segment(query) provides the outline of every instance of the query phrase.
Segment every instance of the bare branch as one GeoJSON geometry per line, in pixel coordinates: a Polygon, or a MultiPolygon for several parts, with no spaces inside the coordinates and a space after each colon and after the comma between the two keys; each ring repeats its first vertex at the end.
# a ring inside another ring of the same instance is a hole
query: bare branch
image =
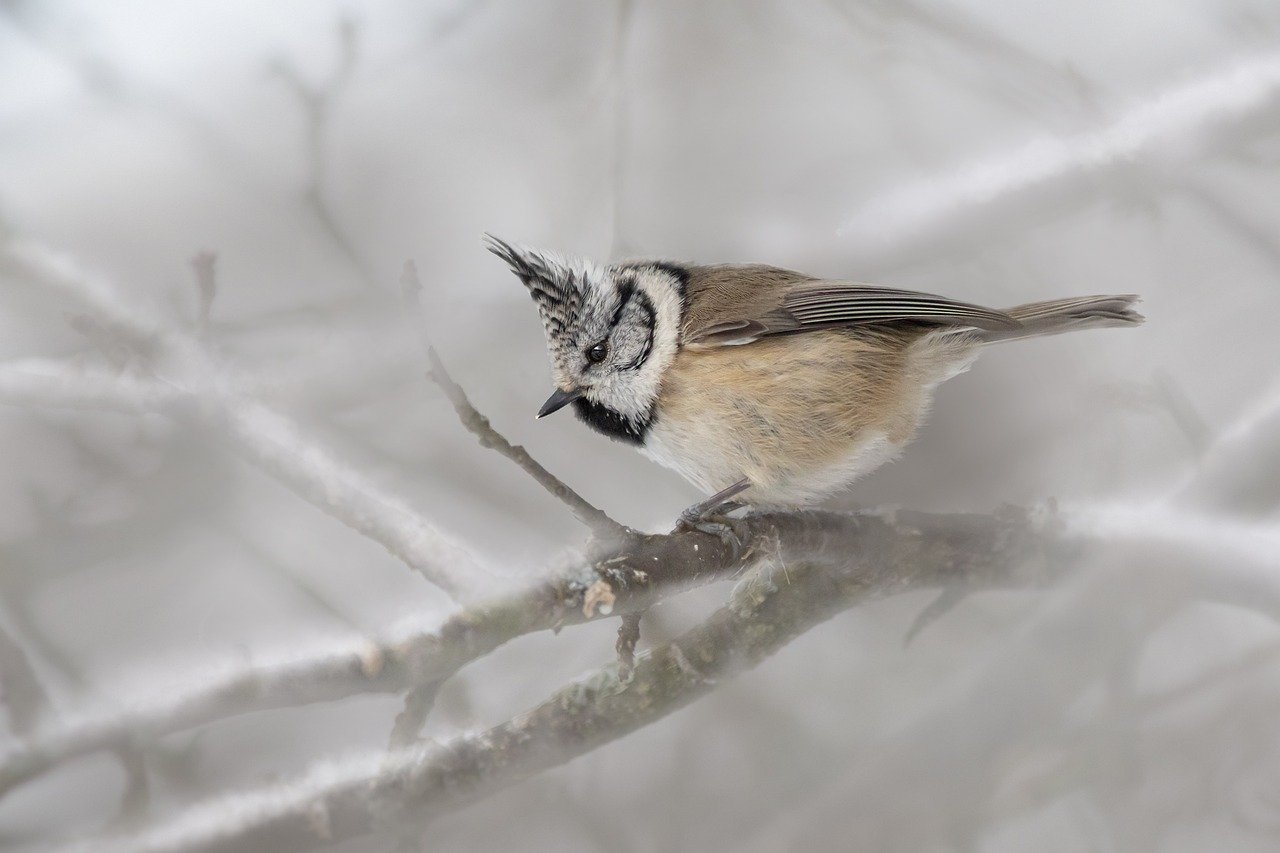
{"type": "MultiPolygon", "coordinates": [[[[471,404],[464,391],[451,377],[429,340],[425,317],[420,325],[424,350],[430,366],[429,376],[445,393],[463,425],[477,437],[481,446],[495,451],[512,461],[528,474],[549,493],[568,507],[579,520],[598,536],[609,538],[625,537],[630,531],[587,501],[533,458],[522,446],[512,444],[492,426],[488,419],[471,404]]],[[[401,279],[404,298],[408,306],[419,313],[423,311],[421,301],[422,287],[413,261],[406,261],[401,279]]]]}
{"type": "Polygon", "coordinates": [[[406,696],[403,710],[397,715],[390,738],[389,748],[394,749],[410,746],[417,741],[431,711],[434,707],[435,701],[443,682],[438,678],[416,686],[410,690],[406,696]]]}
{"type": "Polygon", "coordinates": [[[180,389],[157,382],[137,379],[126,374],[101,370],[73,370],[63,362],[46,359],[29,358],[0,364],[0,403],[25,406],[96,409],[133,413],[167,410],[186,398],[186,394],[180,389]]]}
{"type": "Polygon", "coordinates": [[[1176,379],[1164,370],[1158,370],[1154,375],[1152,381],[1156,401],[1166,410],[1186,439],[1197,458],[1203,456],[1207,449],[1210,441],[1210,431],[1203,418],[1188,396],[1186,391],[1176,379]]]}
{"type": "Polygon", "coordinates": [[[331,117],[353,75],[358,56],[359,31],[353,19],[345,18],[338,23],[338,50],[333,67],[325,80],[318,84],[309,83],[291,62],[281,59],[271,63],[270,70],[286,83],[299,102],[306,124],[304,141],[307,161],[307,183],[302,196],[306,206],[332,244],[370,288],[379,288],[379,280],[371,265],[335,212],[329,200],[330,173],[328,158],[331,117]]]}
{"type": "MultiPolygon", "coordinates": [[[[0,259],[8,260],[24,275],[49,286],[86,305],[108,333],[126,342],[149,362],[177,375],[166,383],[173,387],[174,398],[163,395],[142,398],[142,402],[187,403],[179,411],[215,428],[239,454],[336,519],[381,545],[459,601],[474,597],[482,590],[491,591],[496,581],[461,543],[427,523],[399,497],[386,493],[325,448],[305,438],[291,419],[238,390],[239,379],[215,363],[196,339],[127,302],[106,278],[84,272],[70,259],[38,245],[14,241],[4,245],[0,259]]],[[[21,391],[21,384],[10,375],[10,381],[21,391]]]]}
{"type": "Polygon", "coordinates": [[[605,551],[524,592],[471,606],[449,618],[442,626],[372,643],[362,641],[223,674],[206,674],[189,691],[171,691],[163,700],[128,713],[110,714],[37,734],[0,756],[0,794],[76,755],[116,746],[135,733],[152,738],[205,725],[245,713],[335,700],[362,693],[395,693],[443,679],[516,637],[619,614],[638,613],[681,590],[734,576],[756,561],[784,561],[789,575],[793,561],[869,555],[861,571],[875,574],[880,596],[918,588],[950,588],[963,578],[966,590],[1033,585],[1062,570],[1075,542],[1165,542],[1200,561],[1177,569],[1165,566],[1161,587],[1190,587],[1198,597],[1280,616],[1280,574],[1262,571],[1280,536],[1271,528],[1241,524],[1223,527],[1187,514],[1105,507],[1091,512],[1081,507],[1045,521],[1013,509],[997,515],[940,515],[912,512],[751,516],[735,524],[748,549],[738,555],[718,537],[693,530],[668,536],[646,536],[627,544],[627,552],[605,551]],[[1195,566],[1212,566],[1212,571],[1195,571],[1195,566]]]}
{"type": "Polygon", "coordinates": [[[1102,538],[1108,544],[1095,569],[1073,578],[1068,587],[1045,601],[991,653],[979,657],[935,694],[933,701],[913,713],[914,719],[849,766],[847,774],[826,793],[811,792],[803,809],[787,818],[799,848],[806,849],[819,842],[816,815],[836,812],[849,821],[874,821],[860,838],[870,849],[926,847],[931,827],[986,812],[1005,762],[1040,748],[1071,722],[1082,695],[1098,684],[1134,644],[1150,636],[1150,614],[1205,600],[1231,602],[1280,622],[1280,575],[1274,562],[1280,531],[1237,524],[1208,538],[1189,515],[1154,508],[1116,519],[1102,538]],[[958,773],[974,782],[959,789],[940,781],[958,773]],[[967,720],[962,732],[956,729],[956,719],[967,720]],[[892,815],[883,812],[891,796],[892,815]],[[1265,536],[1265,548],[1253,547],[1265,536]]]}
{"type": "Polygon", "coordinates": [[[10,728],[16,735],[27,735],[33,728],[39,715],[49,708],[49,698],[23,648],[4,627],[0,625],[0,697],[8,710],[10,728]]]}
{"type": "Polygon", "coordinates": [[[212,305],[217,293],[216,266],[216,254],[209,251],[201,251],[192,258],[191,264],[197,287],[198,301],[197,319],[201,336],[207,336],[210,322],[212,305]]]}
{"type": "Polygon", "coordinates": [[[153,738],[250,712],[335,700],[360,693],[393,693],[443,679],[516,637],[620,614],[639,613],[666,597],[695,586],[731,577],[758,560],[834,558],[871,551],[893,568],[884,569],[885,594],[908,589],[951,584],[958,573],[968,576],[975,589],[995,585],[1024,585],[1013,552],[1033,553],[1052,544],[1055,535],[1017,513],[1000,516],[899,513],[844,515],[826,513],[757,515],[735,523],[746,548],[738,552],[716,536],[693,530],[667,536],[644,536],[627,542],[623,550],[603,549],[526,591],[467,607],[433,630],[422,630],[376,643],[355,643],[223,674],[204,674],[189,691],[170,691],[163,700],[131,712],[108,714],[37,734],[0,757],[0,794],[76,755],[115,746],[133,735],[153,738]],[[996,551],[1006,556],[998,572],[986,572],[983,567],[996,551]]]}
{"type": "Polygon", "coordinates": [[[465,546],[423,520],[421,516],[400,499],[385,492],[323,448],[305,438],[292,421],[251,398],[220,395],[217,406],[205,412],[205,419],[225,429],[238,453],[289,487],[293,492],[360,533],[377,542],[459,602],[474,599],[482,590],[499,585],[496,578],[484,569],[465,546]]]}
{"type": "MultiPolygon", "coordinates": [[[[1064,139],[1050,138],[1034,142],[1017,151],[977,162],[948,175],[935,176],[868,201],[840,227],[840,234],[853,244],[865,274],[922,255],[925,249],[966,243],[996,207],[1035,192],[1053,193],[1065,185],[1065,179],[1124,163],[1146,150],[1175,138],[1189,152],[1188,140],[1206,148],[1219,143],[1226,129],[1236,127],[1267,106],[1280,87],[1280,55],[1274,53],[1231,66],[1168,91],[1121,114],[1095,130],[1064,139]]],[[[1027,223],[1025,208],[1010,206],[1018,221],[1027,223]]],[[[1090,184],[1078,181],[1077,197],[1091,198],[1084,191],[1090,184]]]]}
{"type": "MultiPolygon", "coordinates": [[[[788,563],[787,583],[778,583],[767,563],[736,586],[729,603],[699,626],[673,642],[639,657],[629,679],[622,679],[618,663],[612,663],[561,689],[540,705],[492,729],[437,746],[413,747],[379,760],[364,759],[318,769],[295,781],[205,803],[148,833],[123,840],[121,849],[162,851],[244,851],[268,849],[303,849],[359,836],[389,825],[390,820],[421,820],[480,798],[648,725],[710,692],[716,685],[757,664],[812,627],[860,602],[938,580],[960,570],[980,579],[1049,578],[1048,562],[1032,559],[1037,541],[1025,524],[959,523],[952,532],[971,545],[974,533],[1009,533],[970,551],[945,547],[945,536],[930,543],[950,554],[956,562],[921,560],[912,546],[902,551],[906,536],[878,536],[866,528],[853,547],[835,551],[843,531],[818,525],[808,533],[832,545],[833,566],[805,561],[788,563]]],[[[868,528],[880,528],[883,522],[869,521],[868,528]]],[[[851,526],[863,528],[861,517],[851,526]]]]}
{"type": "Polygon", "coordinates": [[[1194,505],[1224,512],[1230,511],[1259,515],[1273,511],[1280,503],[1280,384],[1275,384],[1211,443],[1198,467],[1176,490],[1174,497],[1181,505],[1194,505]]]}

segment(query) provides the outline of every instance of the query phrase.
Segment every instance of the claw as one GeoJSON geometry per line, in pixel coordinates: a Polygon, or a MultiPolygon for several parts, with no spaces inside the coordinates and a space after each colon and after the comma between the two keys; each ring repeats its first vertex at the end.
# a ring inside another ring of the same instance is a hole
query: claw
{"type": "Polygon", "coordinates": [[[718,537],[732,552],[735,560],[740,558],[746,543],[736,529],[734,521],[726,515],[746,505],[732,499],[750,487],[750,480],[743,479],[683,511],[673,532],[695,530],[718,537]]]}
{"type": "Polygon", "coordinates": [[[716,537],[730,549],[735,561],[741,557],[746,544],[735,528],[735,520],[720,516],[706,516],[692,517],[682,514],[674,532],[680,532],[694,530],[716,537]]]}

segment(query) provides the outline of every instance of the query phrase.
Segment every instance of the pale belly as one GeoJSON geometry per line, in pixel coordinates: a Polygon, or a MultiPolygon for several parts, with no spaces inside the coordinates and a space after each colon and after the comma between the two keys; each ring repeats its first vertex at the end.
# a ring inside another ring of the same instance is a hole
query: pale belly
{"type": "Polygon", "coordinates": [[[758,507],[811,505],[839,492],[860,477],[889,461],[900,453],[905,443],[894,443],[881,433],[870,433],[850,443],[845,452],[818,464],[753,464],[750,457],[734,447],[704,443],[700,448],[691,446],[687,440],[689,433],[678,426],[656,424],[641,451],[652,460],[675,471],[705,494],[710,495],[746,477],[754,484],[740,499],[758,507]]]}
{"type": "Polygon", "coordinates": [[[921,340],[868,340],[834,332],[760,341],[744,347],[728,347],[678,355],[664,382],[658,413],[641,451],[653,460],[678,472],[707,495],[745,478],[754,484],[742,499],[756,506],[802,506],[818,502],[895,457],[913,436],[928,407],[933,386],[969,363],[974,347],[921,347],[921,340]]]}

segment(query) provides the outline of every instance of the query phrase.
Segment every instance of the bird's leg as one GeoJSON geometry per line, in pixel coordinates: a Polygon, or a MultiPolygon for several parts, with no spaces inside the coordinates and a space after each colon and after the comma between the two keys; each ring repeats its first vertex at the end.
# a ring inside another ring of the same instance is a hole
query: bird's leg
{"type": "Polygon", "coordinates": [[[751,487],[750,479],[744,478],[702,501],[691,506],[682,512],[674,532],[693,529],[716,536],[733,550],[735,557],[740,554],[743,543],[732,525],[732,521],[726,517],[728,513],[742,507],[743,503],[731,500],[751,487]]]}
{"type": "Polygon", "coordinates": [[[751,487],[750,479],[744,478],[712,495],[706,499],[689,507],[682,512],[680,521],[689,523],[731,511],[744,505],[731,499],[751,487]]]}

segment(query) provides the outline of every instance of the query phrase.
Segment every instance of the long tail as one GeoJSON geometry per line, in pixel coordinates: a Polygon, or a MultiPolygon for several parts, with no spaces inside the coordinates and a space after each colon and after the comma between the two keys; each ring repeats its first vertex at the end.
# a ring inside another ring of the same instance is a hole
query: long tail
{"type": "Polygon", "coordinates": [[[1144,317],[1131,307],[1141,298],[1134,294],[1103,296],[1087,296],[1027,304],[1008,309],[1004,312],[1022,324],[1021,328],[1010,330],[982,331],[983,341],[996,342],[1095,328],[1133,326],[1143,323],[1144,317]]]}

